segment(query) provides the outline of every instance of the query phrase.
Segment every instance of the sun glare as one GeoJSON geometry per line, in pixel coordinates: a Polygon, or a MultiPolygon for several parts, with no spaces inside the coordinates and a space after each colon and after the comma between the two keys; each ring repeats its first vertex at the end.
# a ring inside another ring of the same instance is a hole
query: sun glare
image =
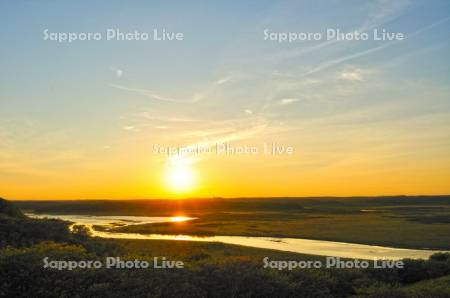
{"type": "Polygon", "coordinates": [[[175,160],[171,160],[170,164],[166,170],[165,178],[167,187],[173,192],[180,193],[184,193],[188,192],[193,189],[195,182],[195,176],[193,170],[188,162],[184,159],[179,159],[175,160]]]}
{"type": "Polygon", "coordinates": [[[186,221],[190,219],[189,217],[181,216],[174,216],[176,217],[171,217],[170,221],[173,222],[182,222],[186,221]]]}

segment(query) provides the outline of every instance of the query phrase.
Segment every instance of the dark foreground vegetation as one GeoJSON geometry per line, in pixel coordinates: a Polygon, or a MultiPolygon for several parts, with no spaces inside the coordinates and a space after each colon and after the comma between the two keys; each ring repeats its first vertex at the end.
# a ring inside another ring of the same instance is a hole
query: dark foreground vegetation
{"type": "Polygon", "coordinates": [[[69,223],[56,220],[39,220],[27,218],[17,208],[0,198],[0,297],[7,297],[450,297],[450,258],[448,254],[436,254],[428,260],[405,260],[405,269],[298,269],[290,271],[263,268],[262,259],[267,256],[274,260],[319,260],[319,257],[226,245],[215,243],[201,243],[166,241],[128,240],[115,240],[97,239],[90,237],[83,228],[77,228],[72,234],[68,229],[69,223]],[[185,269],[90,269],[62,270],[43,268],[43,259],[47,257],[54,260],[102,260],[107,256],[119,256],[123,259],[136,259],[152,261],[154,257],[164,256],[168,259],[185,261],[185,269]]]}

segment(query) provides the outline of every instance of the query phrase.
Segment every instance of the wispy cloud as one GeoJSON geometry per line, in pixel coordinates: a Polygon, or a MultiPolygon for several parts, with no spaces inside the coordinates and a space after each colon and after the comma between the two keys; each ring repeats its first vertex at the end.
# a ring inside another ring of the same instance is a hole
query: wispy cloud
{"type": "MultiPolygon", "coordinates": [[[[345,62],[351,61],[351,60],[362,57],[398,44],[401,40],[393,40],[395,41],[386,42],[378,46],[367,49],[362,51],[332,59],[326,61],[321,63],[315,67],[303,74],[303,76],[307,76],[330,68],[345,62]]],[[[410,39],[439,25],[443,23],[448,21],[450,18],[449,16],[438,21],[423,27],[413,32],[414,33],[407,34],[407,38],[410,39]]]]}
{"type": "Polygon", "coordinates": [[[396,42],[394,41],[391,42],[382,44],[382,45],[365,50],[355,53],[328,60],[324,62],[321,63],[315,67],[303,74],[303,76],[308,76],[327,69],[340,64],[344,62],[350,61],[357,58],[370,54],[388,47],[393,45],[396,42]]]}
{"type": "MultiPolygon", "coordinates": [[[[206,98],[210,98],[212,94],[219,89],[220,90],[221,86],[233,80],[233,76],[226,76],[219,79],[214,82],[210,82],[204,89],[197,92],[193,93],[193,95],[185,99],[179,98],[169,97],[158,93],[150,89],[134,88],[122,85],[116,84],[109,84],[110,87],[121,90],[126,91],[132,92],[158,101],[165,102],[184,104],[196,103],[206,98]]],[[[116,73],[120,72],[120,78],[121,74],[121,70],[116,69],[116,73]]]]}
{"type": "Polygon", "coordinates": [[[80,165],[86,158],[84,150],[77,148],[73,148],[73,142],[67,132],[63,130],[46,128],[37,122],[32,122],[27,119],[23,119],[20,121],[10,121],[0,120],[0,160],[0,175],[5,174],[16,174],[40,177],[56,176],[58,173],[58,168],[73,168],[80,165]],[[33,150],[27,150],[30,146],[33,150]]]}
{"type": "Polygon", "coordinates": [[[222,78],[216,81],[215,84],[217,85],[221,85],[226,83],[232,79],[232,77],[231,76],[227,76],[227,77],[222,78]]]}
{"type": "Polygon", "coordinates": [[[282,105],[286,105],[294,103],[300,100],[297,98],[284,98],[282,99],[278,102],[282,105]]]}
{"type": "MultiPolygon", "coordinates": [[[[412,2],[408,0],[391,1],[387,0],[378,0],[372,2],[367,11],[367,16],[361,25],[349,31],[355,31],[360,33],[365,32],[384,25],[403,15],[407,9],[411,6],[412,2]]],[[[282,52],[277,52],[274,56],[276,60],[283,60],[297,58],[304,55],[327,49],[328,47],[339,46],[343,47],[347,44],[336,39],[332,39],[307,47],[303,47],[299,49],[295,49],[282,52]]]]}
{"type": "Polygon", "coordinates": [[[160,115],[156,116],[148,112],[142,112],[135,115],[140,118],[144,118],[146,120],[156,121],[158,122],[179,123],[191,123],[200,122],[203,120],[199,119],[190,117],[185,117],[167,116],[165,117],[160,115]]]}
{"type": "Polygon", "coordinates": [[[123,70],[118,68],[114,66],[112,66],[110,67],[111,71],[113,71],[117,78],[121,78],[123,74],[123,70]]]}
{"type": "Polygon", "coordinates": [[[338,74],[338,78],[342,80],[351,81],[363,81],[364,79],[364,75],[362,70],[358,68],[354,68],[350,69],[346,69],[342,71],[338,74]]]}
{"type": "Polygon", "coordinates": [[[130,125],[128,126],[123,126],[123,129],[126,130],[130,131],[135,130],[136,130],[136,127],[130,125]]]}
{"type": "MultiPolygon", "coordinates": [[[[176,156],[192,163],[200,162],[205,159],[209,155],[200,155],[195,154],[195,148],[213,148],[218,145],[228,143],[244,141],[258,136],[267,130],[269,126],[268,120],[264,117],[252,115],[251,117],[247,117],[232,119],[227,119],[220,121],[201,122],[198,126],[191,127],[184,132],[179,133],[176,139],[183,143],[179,144],[184,150],[180,152],[181,156],[176,156]]],[[[159,161],[164,162],[168,161],[167,156],[160,157],[159,161]]]]}
{"type": "Polygon", "coordinates": [[[392,21],[404,14],[407,9],[411,6],[412,2],[411,0],[399,0],[395,1],[383,0],[376,0],[370,4],[367,17],[365,21],[362,26],[357,30],[361,32],[369,30],[387,23],[392,21]]]}
{"type": "Polygon", "coordinates": [[[198,95],[195,95],[191,98],[187,100],[178,99],[164,96],[158,94],[151,90],[146,89],[132,88],[126,86],[114,84],[109,84],[110,87],[115,88],[121,90],[133,92],[152,99],[164,102],[186,104],[198,102],[202,97],[198,95]]]}

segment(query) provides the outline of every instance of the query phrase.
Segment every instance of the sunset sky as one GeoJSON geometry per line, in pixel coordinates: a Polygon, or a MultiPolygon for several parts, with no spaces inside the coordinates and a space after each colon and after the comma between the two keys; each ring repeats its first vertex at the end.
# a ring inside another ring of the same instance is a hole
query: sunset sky
{"type": "Polygon", "coordinates": [[[21,3],[3,1],[0,5],[0,197],[15,199],[90,199],[265,196],[329,196],[411,194],[450,194],[450,1],[350,1],[175,1],[89,2],[25,1],[21,3]],[[290,43],[264,40],[264,29],[276,32],[323,32],[328,28],[338,28],[343,31],[371,32],[375,28],[404,33],[408,38],[401,41],[301,41],[290,43]],[[155,29],[184,33],[182,41],[75,41],[71,43],[43,40],[43,32],[104,32],[109,28],[130,31],[151,32],[155,29]],[[172,158],[154,152],[154,147],[213,146],[218,143],[262,148],[265,143],[295,148],[293,154],[274,156],[261,153],[248,155],[187,154],[172,158]]]}

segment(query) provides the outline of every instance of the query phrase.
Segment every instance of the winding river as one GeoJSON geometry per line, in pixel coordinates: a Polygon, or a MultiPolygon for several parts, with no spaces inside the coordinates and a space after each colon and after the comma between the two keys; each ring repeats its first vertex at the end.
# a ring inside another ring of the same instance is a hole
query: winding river
{"type": "Polygon", "coordinates": [[[92,227],[96,225],[109,228],[116,226],[120,226],[153,223],[185,221],[196,219],[189,217],[155,217],[121,216],[100,216],[78,215],[60,215],[38,214],[29,213],[26,215],[36,218],[55,218],[70,221],[77,225],[86,225],[91,231],[93,236],[105,238],[122,239],[137,239],[160,240],[215,242],[267,249],[271,249],[306,254],[347,258],[368,259],[366,260],[381,259],[387,259],[396,260],[404,258],[419,259],[426,259],[431,255],[440,251],[432,250],[428,250],[406,249],[369,245],[330,241],[289,238],[259,237],[229,236],[203,236],[148,234],[108,232],[107,229],[100,231],[92,227]]]}

